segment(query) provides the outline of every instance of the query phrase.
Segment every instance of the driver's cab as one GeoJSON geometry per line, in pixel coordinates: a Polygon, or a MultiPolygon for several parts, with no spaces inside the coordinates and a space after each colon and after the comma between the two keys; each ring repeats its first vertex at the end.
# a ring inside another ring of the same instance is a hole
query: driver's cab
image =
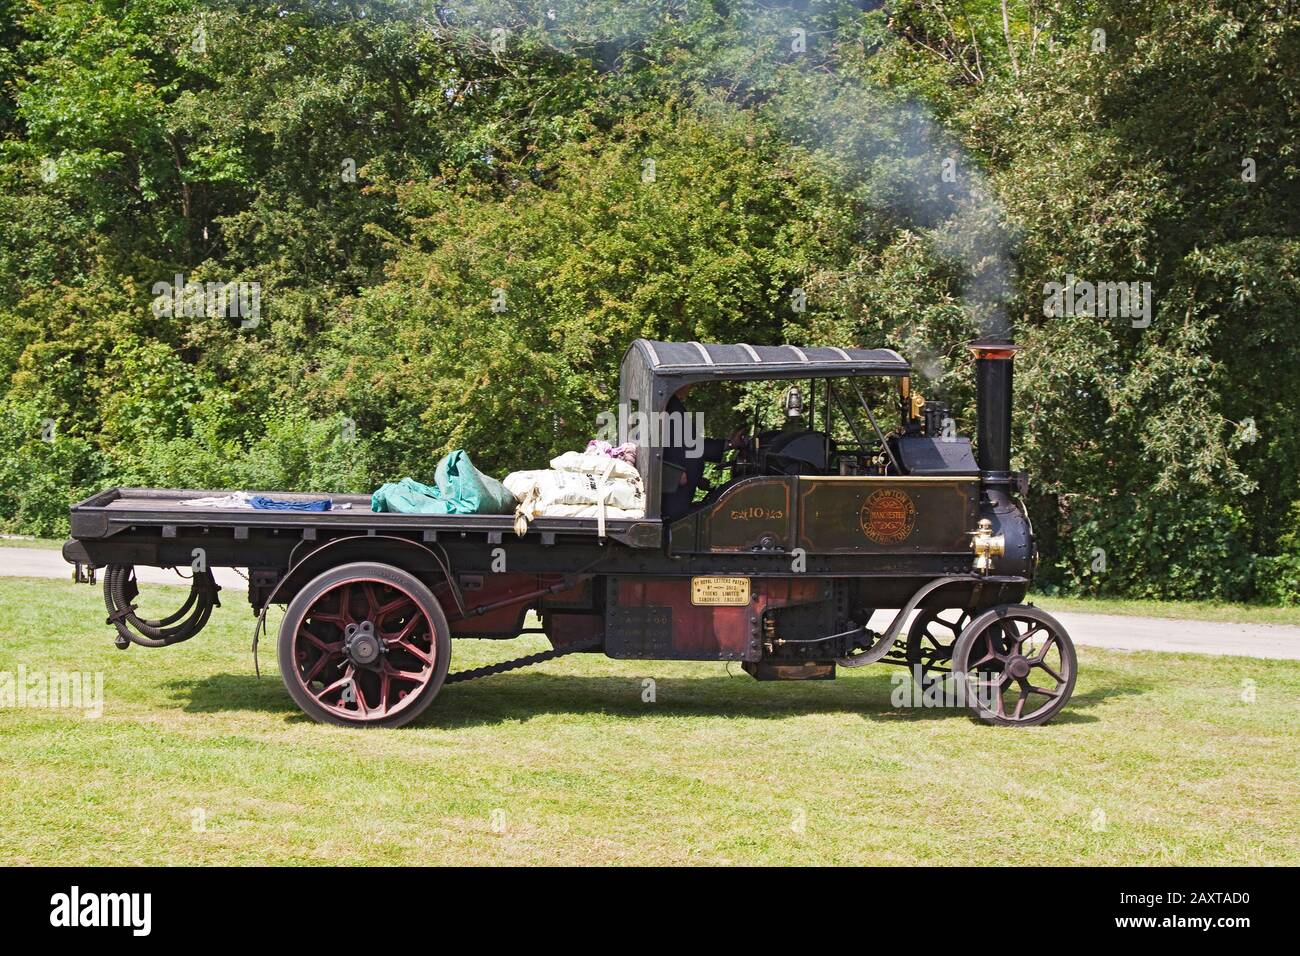
{"type": "Polygon", "coordinates": [[[781,408],[784,421],[781,428],[762,432],[752,437],[753,461],[755,474],[824,474],[830,466],[833,456],[832,447],[833,441],[829,430],[816,430],[811,419],[805,421],[803,390],[799,384],[788,386],[783,398],[781,408]]]}
{"type": "Polygon", "coordinates": [[[841,552],[919,546],[910,526],[898,541],[872,539],[875,529],[888,525],[887,515],[871,525],[865,510],[868,498],[876,505],[896,500],[875,493],[905,481],[904,510],[915,509],[918,494],[940,510],[974,507],[978,470],[968,440],[954,434],[945,406],[926,402],[911,390],[910,366],[893,350],[655,342],[636,340],[623,360],[620,398],[620,440],[635,441],[651,518],[665,519],[669,551],[676,553],[763,551],[790,552],[800,547],[841,552]],[[708,431],[731,435],[725,457],[693,472],[699,479],[689,506],[665,513],[662,506],[683,481],[683,456],[662,441],[672,430],[654,428],[655,414],[685,407],[703,419],[708,431]],[[946,485],[958,494],[936,495],[946,485]],[[634,425],[622,434],[622,422],[634,425]]]}

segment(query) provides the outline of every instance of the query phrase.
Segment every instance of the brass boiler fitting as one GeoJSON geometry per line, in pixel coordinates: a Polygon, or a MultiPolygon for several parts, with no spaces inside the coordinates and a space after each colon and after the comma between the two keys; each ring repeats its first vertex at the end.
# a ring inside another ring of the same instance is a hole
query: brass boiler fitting
{"type": "Polygon", "coordinates": [[[1005,537],[1001,534],[994,535],[991,519],[981,518],[977,524],[977,530],[968,533],[972,536],[971,548],[975,555],[974,564],[974,570],[982,574],[991,570],[994,557],[1002,557],[1005,553],[1005,537]]]}

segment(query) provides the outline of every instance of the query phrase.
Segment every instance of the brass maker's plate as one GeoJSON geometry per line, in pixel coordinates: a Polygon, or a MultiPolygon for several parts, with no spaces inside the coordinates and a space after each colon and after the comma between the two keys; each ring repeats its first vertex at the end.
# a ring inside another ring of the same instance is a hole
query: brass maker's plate
{"type": "Polygon", "coordinates": [[[910,496],[903,490],[896,488],[886,488],[875,491],[867,497],[861,508],[859,517],[861,529],[866,537],[872,541],[883,544],[903,542],[911,535],[915,527],[917,510],[910,496]]]}
{"type": "Polygon", "coordinates": [[[751,594],[750,587],[750,579],[746,577],[724,577],[709,576],[705,577],[693,577],[691,581],[691,604],[698,606],[743,606],[749,603],[751,594]]]}

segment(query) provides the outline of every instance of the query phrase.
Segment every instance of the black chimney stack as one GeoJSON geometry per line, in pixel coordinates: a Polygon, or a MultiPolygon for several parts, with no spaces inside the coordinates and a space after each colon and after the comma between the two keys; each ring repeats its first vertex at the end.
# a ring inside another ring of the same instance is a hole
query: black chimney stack
{"type": "Polygon", "coordinates": [[[986,339],[970,343],[968,347],[975,354],[978,414],[977,442],[978,463],[984,483],[1009,484],[1011,479],[1010,465],[1012,370],[1014,355],[1021,348],[1008,340],[986,339]]]}

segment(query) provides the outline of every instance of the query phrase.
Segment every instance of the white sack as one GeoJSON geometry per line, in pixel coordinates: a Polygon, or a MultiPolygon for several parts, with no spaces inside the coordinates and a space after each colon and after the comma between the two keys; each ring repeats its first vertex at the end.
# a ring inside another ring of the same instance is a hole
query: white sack
{"type": "Polygon", "coordinates": [[[593,473],[560,469],[513,472],[504,478],[503,485],[521,501],[516,510],[515,530],[521,536],[525,533],[528,521],[538,517],[594,517],[598,519],[598,534],[604,538],[606,519],[643,519],[645,512],[644,496],[639,475],[634,468],[616,459],[568,453],[551,462],[574,467],[587,464],[580,459],[592,459],[599,469],[593,473]]]}
{"type": "Polygon", "coordinates": [[[575,472],[547,470],[510,473],[502,484],[518,498],[523,506],[538,513],[550,513],[549,507],[564,505],[588,506],[602,504],[609,508],[639,512],[638,517],[644,517],[644,497],[639,478],[601,478],[594,475],[575,472]]]}
{"type": "Polygon", "coordinates": [[[639,479],[639,473],[636,467],[622,460],[606,456],[569,451],[550,461],[552,470],[586,474],[602,477],[612,477],[630,480],[639,479]]]}

